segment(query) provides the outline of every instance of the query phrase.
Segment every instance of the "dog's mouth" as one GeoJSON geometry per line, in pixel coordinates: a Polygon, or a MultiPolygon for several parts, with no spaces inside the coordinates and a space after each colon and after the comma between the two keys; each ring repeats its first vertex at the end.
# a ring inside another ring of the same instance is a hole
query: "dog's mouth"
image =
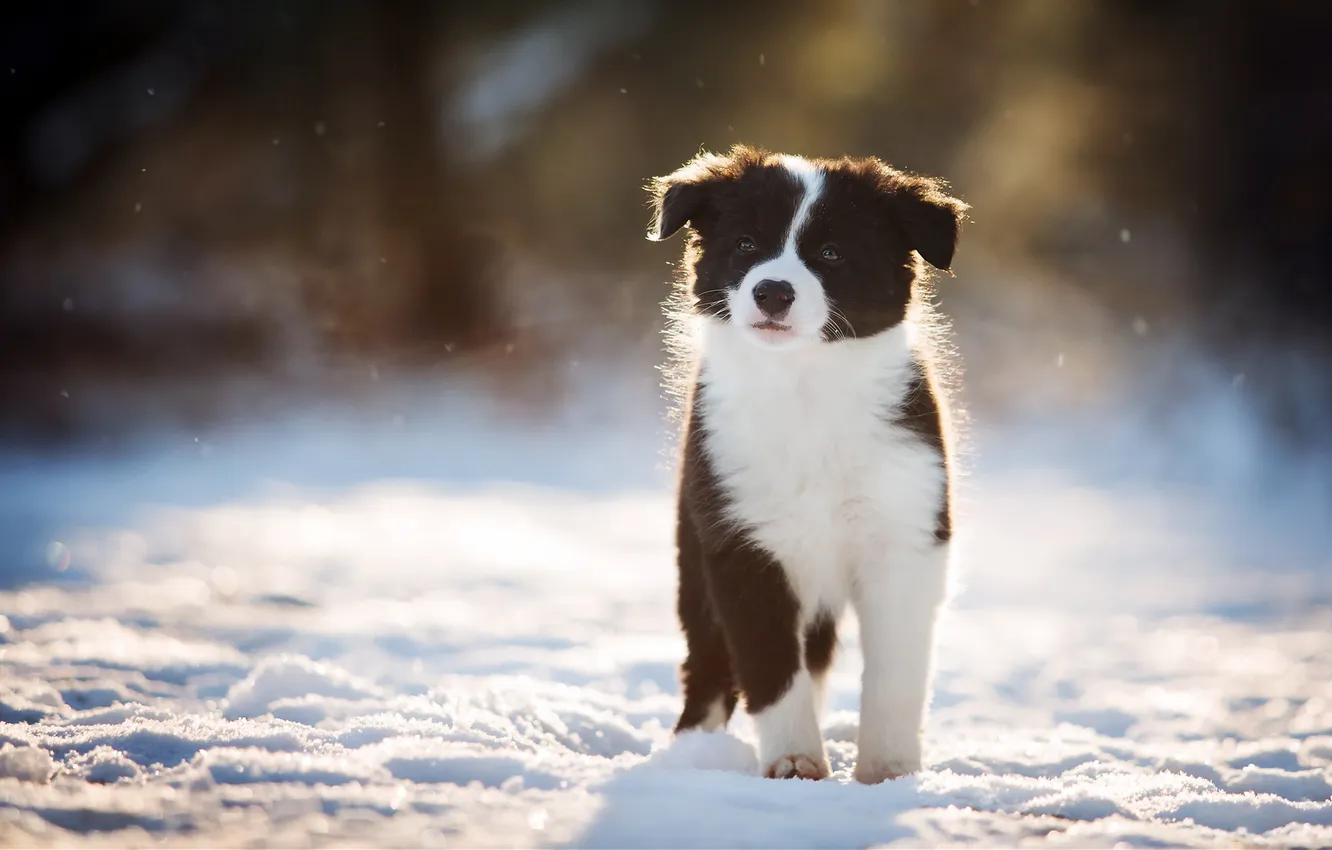
{"type": "Polygon", "coordinates": [[[752,324],[751,327],[758,330],[784,332],[789,332],[792,327],[772,320],[765,320],[752,324]]]}

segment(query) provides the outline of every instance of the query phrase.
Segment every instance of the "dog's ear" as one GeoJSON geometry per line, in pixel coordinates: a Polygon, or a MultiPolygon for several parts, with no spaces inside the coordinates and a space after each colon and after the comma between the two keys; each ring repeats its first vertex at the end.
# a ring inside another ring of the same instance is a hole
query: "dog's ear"
{"type": "Polygon", "coordinates": [[[654,216],[648,232],[648,239],[652,241],[662,241],[669,238],[686,225],[704,216],[709,205],[709,197],[716,185],[713,179],[696,176],[680,177],[681,171],[667,177],[659,178],[649,190],[653,193],[654,216]]]}
{"type": "Polygon", "coordinates": [[[897,171],[884,166],[885,178],[883,187],[889,199],[892,211],[915,251],[926,261],[940,270],[949,270],[953,260],[962,221],[969,206],[945,193],[946,184],[941,180],[897,171]]]}
{"type": "Polygon", "coordinates": [[[702,153],[673,173],[656,179],[647,187],[655,214],[648,232],[648,240],[661,241],[672,236],[687,224],[696,230],[716,212],[715,194],[722,185],[736,178],[746,162],[761,157],[760,152],[738,145],[726,155],[702,153]]]}

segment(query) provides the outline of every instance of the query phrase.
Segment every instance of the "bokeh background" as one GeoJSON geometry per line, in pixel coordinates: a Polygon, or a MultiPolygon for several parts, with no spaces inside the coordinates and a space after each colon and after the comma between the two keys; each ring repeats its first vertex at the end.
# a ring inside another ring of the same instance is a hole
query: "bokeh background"
{"type": "Polygon", "coordinates": [[[114,519],[136,505],[231,498],[269,480],[329,486],[371,478],[525,482],[584,489],[669,487],[670,435],[660,377],[662,312],[680,245],[648,243],[645,183],[698,152],[742,142],[811,155],[876,155],[901,167],[944,176],[972,207],[954,274],[938,280],[938,305],[951,318],[963,368],[969,468],[1043,467],[1098,485],[1182,492],[1233,511],[1226,527],[1254,551],[1325,550],[1332,398],[1327,331],[1332,327],[1332,65],[1326,54],[1332,6],[1314,2],[986,0],[574,0],[477,2],[55,0],[6,6],[0,26],[0,443],[0,571],[8,584],[78,576],[56,544],[65,528],[114,519]]]}

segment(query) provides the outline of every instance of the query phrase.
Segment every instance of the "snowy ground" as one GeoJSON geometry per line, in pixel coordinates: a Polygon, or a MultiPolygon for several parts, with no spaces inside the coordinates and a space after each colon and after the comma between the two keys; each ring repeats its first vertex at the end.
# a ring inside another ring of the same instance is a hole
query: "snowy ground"
{"type": "Polygon", "coordinates": [[[942,628],[938,686],[924,774],[870,789],[849,781],[855,750],[858,650],[854,626],[845,629],[825,726],[836,773],[829,783],[778,782],[756,778],[751,727],[740,717],[728,734],[669,736],[679,703],[674,671],[683,649],[672,615],[671,498],[634,439],[615,440],[570,421],[561,434],[526,439],[492,428],[483,442],[473,424],[350,438],[323,422],[324,443],[279,432],[104,465],[9,462],[0,472],[5,521],[25,545],[54,536],[49,574],[11,572],[0,601],[0,843],[12,846],[101,845],[651,846],[860,847],[878,844],[1332,846],[1332,597],[1327,564],[1248,506],[1185,489],[1093,486],[1066,473],[978,462],[964,504],[964,587],[942,628]],[[433,450],[452,459],[451,467],[409,476],[410,461],[433,450]],[[295,467],[352,470],[344,477],[289,474],[295,467]],[[231,482],[184,499],[187,481],[231,482]],[[269,483],[241,485],[257,464],[269,483]],[[366,467],[401,480],[363,480],[366,467]]]}

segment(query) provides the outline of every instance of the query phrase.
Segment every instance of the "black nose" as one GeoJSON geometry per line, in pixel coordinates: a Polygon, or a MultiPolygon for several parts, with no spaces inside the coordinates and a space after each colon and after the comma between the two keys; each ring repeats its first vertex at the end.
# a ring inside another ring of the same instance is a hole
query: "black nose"
{"type": "Polygon", "coordinates": [[[760,281],[753,291],[753,296],[757,305],[762,313],[770,319],[779,320],[787,314],[795,297],[794,287],[787,281],[769,280],[760,281]]]}

